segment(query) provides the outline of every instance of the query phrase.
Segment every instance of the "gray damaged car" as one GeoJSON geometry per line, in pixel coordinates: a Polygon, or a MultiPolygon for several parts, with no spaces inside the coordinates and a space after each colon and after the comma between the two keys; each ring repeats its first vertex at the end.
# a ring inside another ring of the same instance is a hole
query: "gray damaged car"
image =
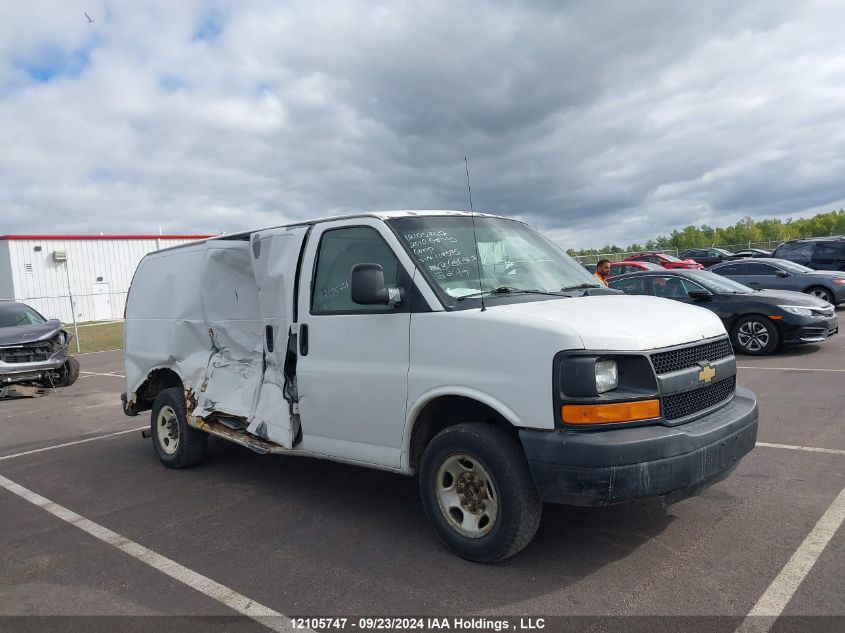
{"type": "Polygon", "coordinates": [[[48,320],[31,307],[14,301],[0,301],[0,398],[41,395],[46,388],[71,386],[79,376],[79,361],[69,355],[68,348],[71,335],[63,329],[61,322],[54,319],[48,320]]]}

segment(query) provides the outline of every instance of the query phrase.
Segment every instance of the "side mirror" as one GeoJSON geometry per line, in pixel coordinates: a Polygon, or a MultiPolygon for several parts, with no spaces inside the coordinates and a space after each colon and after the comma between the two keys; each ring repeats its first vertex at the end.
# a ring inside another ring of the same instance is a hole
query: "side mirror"
{"type": "Polygon", "coordinates": [[[698,300],[706,300],[712,298],[713,294],[710,291],[701,289],[703,290],[693,290],[688,292],[688,296],[693,299],[698,300]]]}
{"type": "Polygon", "coordinates": [[[787,277],[791,276],[789,272],[781,270],[778,270],[775,274],[777,275],[776,276],[784,278],[787,277]]]}
{"type": "Polygon", "coordinates": [[[386,288],[383,269],[381,265],[373,263],[356,264],[352,269],[350,285],[352,302],[364,305],[385,305],[391,308],[402,300],[401,290],[397,288],[386,288]]]}

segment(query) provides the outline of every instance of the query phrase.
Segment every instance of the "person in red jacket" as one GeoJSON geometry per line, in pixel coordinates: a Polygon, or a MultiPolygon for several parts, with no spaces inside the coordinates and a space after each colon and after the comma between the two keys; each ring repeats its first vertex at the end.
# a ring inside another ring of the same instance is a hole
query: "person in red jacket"
{"type": "Polygon", "coordinates": [[[610,261],[606,259],[602,259],[597,263],[596,268],[594,275],[604,286],[608,286],[606,279],[610,273],[610,261]]]}

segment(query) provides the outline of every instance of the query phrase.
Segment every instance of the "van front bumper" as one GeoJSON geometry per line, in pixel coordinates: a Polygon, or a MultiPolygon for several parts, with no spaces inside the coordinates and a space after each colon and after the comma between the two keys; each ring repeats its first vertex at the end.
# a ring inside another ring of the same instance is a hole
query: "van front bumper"
{"type": "Polygon", "coordinates": [[[696,494],[730,474],[743,456],[750,452],[756,443],[758,416],[756,397],[751,391],[737,386],[734,398],[723,407],[703,417],[675,427],[658,425],[587,432],[546,431],[525,429],[519,431],[535,484],[543,501],[577,506],[597,506],[615,504],[643,497],[660,496],[671,502],[696,494]]]}

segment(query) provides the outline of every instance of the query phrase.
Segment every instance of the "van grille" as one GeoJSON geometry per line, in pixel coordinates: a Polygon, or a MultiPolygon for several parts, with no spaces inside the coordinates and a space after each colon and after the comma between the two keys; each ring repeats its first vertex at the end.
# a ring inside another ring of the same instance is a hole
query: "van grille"
{"type": "Polygon", "coordinates": [[[656,373],[661,374],[669,373],[696,366],[701,361],[714,361],[734,355],[731,345],[727,337],[718,340],[693,346],[652,354],[651,357],[656,373]]]}
{"type": "Polygon", "coordinates": [[[45,361],[49,359],[52,349],[52,344],[48,342],[40,342],[11,347],[0,348],[0,362],[12,364],[38,362],[45,361]]]}
{"type": "Polygon", "coordinates": [[[663,398],[663,415],[666,420],[673,420],[688,416],[713,406],[731,397],[735,390],[736,376],[734,375],[710,385],[682,393],[668,395],[663,398]]]}

